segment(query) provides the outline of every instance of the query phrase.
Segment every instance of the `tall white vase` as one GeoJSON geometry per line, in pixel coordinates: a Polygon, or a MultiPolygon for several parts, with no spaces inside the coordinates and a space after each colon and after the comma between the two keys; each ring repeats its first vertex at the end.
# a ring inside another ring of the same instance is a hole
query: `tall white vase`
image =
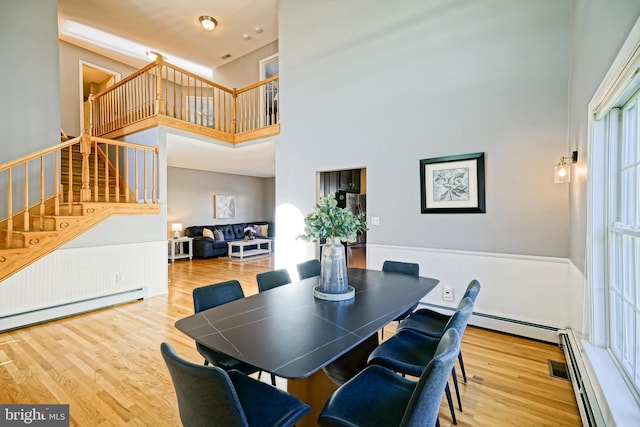
{"type": "Polygon", "coordinates": [[[321,272],[318,290],[323,293],[328,294],[342,294],[348,292],[348,281],[345,248],[339,238],[327,238],[326,243],[323,247],[321,261],[321,272]]]}

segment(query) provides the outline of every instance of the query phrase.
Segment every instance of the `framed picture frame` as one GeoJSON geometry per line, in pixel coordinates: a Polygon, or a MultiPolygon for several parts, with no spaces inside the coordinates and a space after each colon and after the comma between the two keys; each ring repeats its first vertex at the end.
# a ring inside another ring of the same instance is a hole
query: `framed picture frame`
{"type": "Polygon", "coordinates": [[[221,219],[225,219],[234,218],[235,216],[236,205],[235,204],[235,197],[232,195],[214,195],[214,218],[221,219]]]}
{"type": "Polygon", "coordinates": [[[473,153],[433,158],[420,160],[421,200],[421,213],[425,214],[432,213],[486,213],[485,192],[485,177],[484,152],[473,153]]]}

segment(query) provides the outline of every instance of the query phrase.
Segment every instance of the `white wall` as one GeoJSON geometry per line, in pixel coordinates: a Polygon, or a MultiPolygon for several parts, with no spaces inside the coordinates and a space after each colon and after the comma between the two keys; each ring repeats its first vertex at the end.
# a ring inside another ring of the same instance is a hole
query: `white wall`
{"type": "Polygon", "coordinates": [[[274,221],[273,200],[273,190],[275,183],[274,178],[263,178],[171,167],[168,170],[168,198],[167,233],[171,234],[171,223],[181,223],[185,227],[192,225],[205,225],[235,223],[257,221],[274,221]],[[236,217],[232,219],[214,219],[213,214],[213,196],[216,194],[234,195],[236,203],[236,217]]]}
{"type": "MultiPolygon", "coordinates": [[[[568,326],[571,316],[558,313],[552,316],[542,309],[547,299],[537,296],[569,293],[568,280],[548,282],[550,269],[522,269],[522,286],[515,276],[506,281],[500,269],[509,270],[512,256],[541,257],[566,268],[569,251],[569,188],[553,183],[552,170],[560,155],[566,155],[570,30],[570,1],[543,0],[534,2],[518,0],[368,2],[363,0],[323,2],[282,0],[279,4],[280,65],[282,129],[276,153],[276,204],[279,235],[277,263],[288,266],[287,252],[296,257],[301,244],[294,239],[314,201],[316,171],[366,166],[368,218],[380,216],[381,226],[372,226],[368,234],[368,263],[371,268],[384,248],[416,248],[409,256],[417,256],[423,250],[451,250],[469,254],[473,262],[456,265],[457,256],[444,263],[474,276],[478,253],[502,254],[485,277],[482,292],[492,296],[515,295],[504,302],[511,311],[505,314],[495,307],[486,307],[490,314],[529,319],[537,323],[568,326]],[[486,152],[487,214],[420,214],[419,159],[479,151],[486,152]],[[285,225],[295,229],[283,234],[285,225]]],[[[307,257],[313,256],[313,250],[307,247],[307,257]]]]}

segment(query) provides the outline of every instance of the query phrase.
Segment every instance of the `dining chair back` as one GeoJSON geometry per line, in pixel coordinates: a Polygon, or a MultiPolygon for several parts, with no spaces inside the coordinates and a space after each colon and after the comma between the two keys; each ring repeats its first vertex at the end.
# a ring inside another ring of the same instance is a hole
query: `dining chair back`
{"type": "Polygon", "coordinates": [[[291,283],[291,279],[287,269],[278,269],[257,274],[256,276],[259,292],[263,292],[279,286],[291,283]]]}
{"type": "MultiPolygon", "coordinates": [[[[419,264],[415,263],[401,262],[399,261],[385,260],[383,264],[382,271],[387,272],[391,272],[410,275],[418,277],[419,275],[419,264]]],[[[400,321],[406,318],[415,310],[418,305],[418,302],[401,314],[394,319],[394,321],[400,321]]],[[[384,328],[381,331],[381,339],[384,339],[384,328]]]]}
{"type": "Polygon", "coordinates": [[[185,427],[203,426],[213,424],[232,427],[259,426],[292,426],[310,410],[309,406],[287,393],[249,377],[235,370],[227,372],[217,366],[205,366],[192,363],[179,356],[171,345],[165,342],[161,344],[161,353],[171,376],[177,397],[180,419],[185,427]]]}
{"type": "Polygon", "coordinates": [[[194,312],[196,313],[239,299],[244,298],[244,293],[238,280],[231,280],[215,284],[209,285],[196,288],[192,291],[194,307],[194,312]]]}
{"type": "Polygon", "coordinates": [[[383,264],[382,271],[387,272],[392,272],[411,275],[418,277],[419,275],[419,264],[415,263],[402,262],[398,261],[385,260],[383,264]]]}
{"type": "Polygon", "coordinates": [[[460,348],[460,337],[456,329],[450,328],[441,338],[432,361],[425,368],[412,395],[401,424],[404,427],[431,426],[437,423],[441,399],[444,389],[448,382],[448,376],[452,369],[460,348]]]}
{"type": "Polygon", "coordinates": [[[456,330],[452,328],[445,333],[436,348],[432,359],[420,374],[418,382],[402,377],[391,370],[382,366],[375,365],[369,366],[353,378],[338,388],[327,402],[318,419],[319,426],[343,426],[388,425],[412,427],[436,425],[443,391],[447,384],[447,380],[460,347],[460,338],[456,330]]]}
{"type": "MultiPolygon", "coordinates": [[[[204,286],[196,288],[192,291],[194,307],[194,312],[196,313],[240,299],[244,298],[244,293],[238,280],[231,280],[223,282],[204,286]]],[[[258,371],[258,368],[240,361],[217,351],[211,349],[197,342],[196,347],[199,353],[203,356],[205,365],[212,364],[226,370],[236,369],[248,375],[258,371]]],[[[271,378],[272,385],[276,385],[275,377],[272,373],[271,378]]]]}
{"type": "Polygon", "coordinates": [[[471,298],[474,304],[476,300],[480,290],[481,286],[478,280],[474,279],[469,283],[463,296],[464,297],[462,298],[467,297],[471,298]]]}
{"type": "Polygon", "coordinates": [[[320,276],[321,269],[321,265],[319,260],[315,259],[310,260],[299,263],[296,267],[300,280],[316,276],[320,276]]]}
{"type": "MultiPolygon", "coordinates": [[[[368,363],[383,366],[397,372],[418,377],[434,356],[436,348],[441,337],[434,338],[409,329],[400,329],[394,336],[377,347],[369,356],[368,363]]],[[[442,335],[451,329],[455,330],[461,338],[465,331],[473,310],[473,301],[468,297],[463,299],[460,307],[449,320],[442,335]]],[[[456,423],[456,417],[448,384],[444,390],[452,417],[452,421],[456,423]]],[[[462,406],[457,379],[454,366],[451,372],[460,410],[462,406]]]]}

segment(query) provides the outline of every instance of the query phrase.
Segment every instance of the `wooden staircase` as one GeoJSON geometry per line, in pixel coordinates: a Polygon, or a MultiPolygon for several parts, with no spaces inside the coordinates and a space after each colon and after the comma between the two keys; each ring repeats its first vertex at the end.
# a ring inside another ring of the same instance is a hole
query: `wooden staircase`
{"type": "Polygon", "coordinates": [[[150,152],[152,165],[157,164],[157,147],[150,147],[85,136],[76,138],[62,144],[0,166],[0,179],[5,175],[8,183],[6,202],[8,217],[0,221],[0,282],[92,228],[112,215],[158,214],[161,210],[155,196],[155,185],[150,189],[145,186],[148,181],[156,182],[157,167],[147,168],[146,160],[150,152]],[[129,188],[128,181],[117,172],[122,164],[129,166],[129,151],[135,152],[135,182],[144,181],[145,185],[141,195],[136,185],[134,192],[129,188]],[[35,177],[39,183],[40,196],[37,203],[17,211],[12,208],[16,194],[22,194],[23,200],[27,200],[35,177]],[[46,179],[53,183],[54,191],[45,199],[44,191],[46,179]],[[46,164],[55,164],[53,177],[45,176],[46,164]],[[144,176],[138,173],[137,163],[142,163],[144,176]],[[23,179],[14,180],[15,172],[23,179]],[[121,154],[125,161],[121,163],[121,154]]]}

